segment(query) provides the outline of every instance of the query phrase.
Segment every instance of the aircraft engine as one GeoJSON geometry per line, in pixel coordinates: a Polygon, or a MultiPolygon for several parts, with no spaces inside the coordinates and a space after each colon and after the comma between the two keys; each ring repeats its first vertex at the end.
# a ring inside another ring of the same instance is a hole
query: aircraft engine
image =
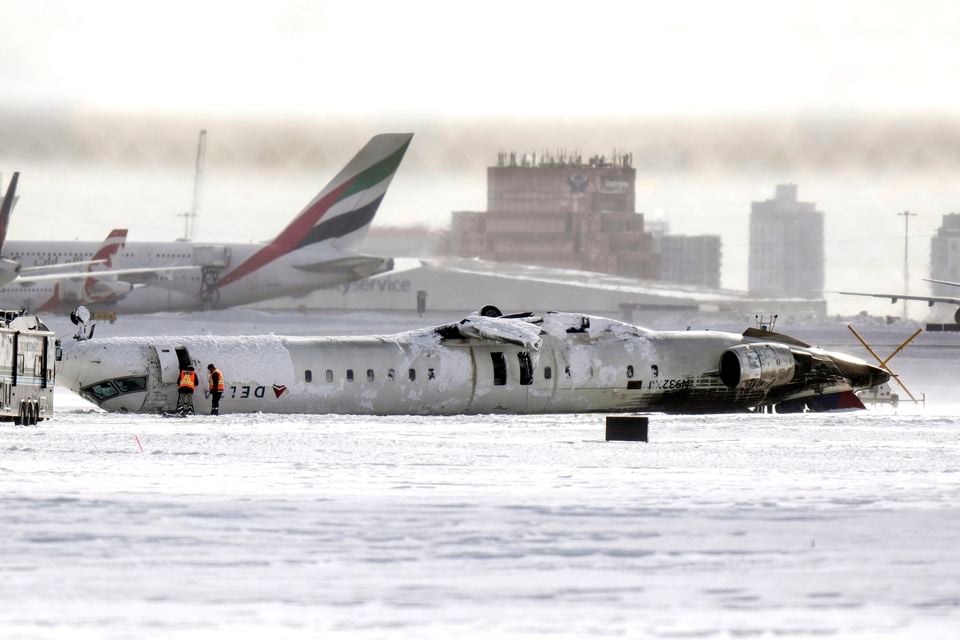
{"type": "Polygon", "coordinates": [[[789,346],[773,343],[759,343],[738,345],[727,349],[720,357],[720,378],[728,388],[736,390],[764,390],[789,383],[795,374],[796,360],[789,346]]]}

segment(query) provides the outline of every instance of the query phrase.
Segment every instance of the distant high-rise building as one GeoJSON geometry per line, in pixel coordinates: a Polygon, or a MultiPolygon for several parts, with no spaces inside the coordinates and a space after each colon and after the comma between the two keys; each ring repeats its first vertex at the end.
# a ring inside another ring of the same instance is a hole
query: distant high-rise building
{"type": "Polygon", "coordinates": [[[775,198],[752,203],[750,221],[749,288],[754,295],[780,297],[821,298],[824,285],[824,252],[823,213],[817,210],[815,203],[801,202],[797,200],[797,185],[785,184],[776,186],[775,198]]]}
{"type": "Polygon", "coordinates": [[[568,268],[644,278],[656,278],[659,273],[659,262],[651,235],[644,230],[644,215],[635,212],[635,171],[629,154],[583,160],[577,153],[539,156],[501,153],[496,166],[488,168],[487,189],[487,211],[454,211],[450,236],[452,253],[459,256],[560,268],[568,268]]]}
{"type": "Polygon", "coordinates": [[[663,235],[660,239],[661,280],[677,283],[699,285],[714,288],[720,288],[721,250],[721,237],[716,235],[663,235]]]}
{"type": "MultiPolygon", "coordinates": [[[[960,282],[960,214],[951,213],[943,216],[942,224],[931,240],[931,263],[930,278],[935,279],[956,282],[960,282]]],[[[933,295],[957,297],[960,292],[957,287],[933,283],[933,295]]]]}

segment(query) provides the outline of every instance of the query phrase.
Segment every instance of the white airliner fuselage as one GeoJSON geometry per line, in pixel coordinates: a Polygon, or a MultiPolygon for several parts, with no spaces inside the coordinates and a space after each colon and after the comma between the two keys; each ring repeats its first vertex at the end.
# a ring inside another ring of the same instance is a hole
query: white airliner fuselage
{"type": "MultiPolygon", "coordinates": [[[[346,337],[216,336],[93,339],[66,346],[59,381],[106,410],[155,413],[174,409],[178,370],[191,363],[200,374],[200,390],[207,389],[206,365],[214,362],[227,380],[220,413],[456,414],[657,411],[686,412],[734,411],[849,392],[884,382],[888,374],[853,357],[821,350],[776,334],[754,331],[743,335],[707,331],[655,332],[613,320],[579,314],[553,313],[494,318],[473,315],[457,323],[389,336],[346,337]]],[[[196,393],[197,412],[210,410],[206,394],[196,393]]]]}
{"type": "MultiPolygon", "coordinates": [[[[184,242],[129,242],[113,257],[113,267],[119,269],[191,266],[196,268],[152,274],[124,295],[100,304],[84,298],[81,283],[72,288],[66,283],[34,282],[26,278],[0,289],[0,308],[25,308],[40,311],[63,311],[84,304],[95,310],[108,309],[123,313],[148,313],[162,311],[198,310],[207,307],[227,307],[252,303],[288,295],[296,295],[389,271],[393,264],[391,259],[342,253],[327,247],[306,247],[281,256],[242,279],[212,290],[203,288],[205,272],[214,279],[229,271],[230,267],[243,263],[266,245],[258,243],[245,243],[214,245],[184,242]],[[332,268],[338,260],[344,263],[342,267],[332,268]]],[[[59,262],[89,260],[96,252],[101,243],[68,241],[62,242],[9,241],[7,252],[25,266],[44,265],[59,262]]]]}

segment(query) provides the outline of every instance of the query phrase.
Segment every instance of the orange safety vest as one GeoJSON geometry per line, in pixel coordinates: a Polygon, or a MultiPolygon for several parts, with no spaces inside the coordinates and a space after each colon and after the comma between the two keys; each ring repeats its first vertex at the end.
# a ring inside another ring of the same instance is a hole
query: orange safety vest
{"type": "Polygon", "coordinates": [[[188,389],[192,392],[195,388],[197,383],[197,377],[195,372],[183,370],[181,373],[178,387],[181,389],[188,389]]]}
{"type": "Polygon", "coordinates": [[[225,387],[224,382],[223,376],[219,369],[215,369],[210,373],[209,382],[209,389],[211,392],[215,391],[223,393],[225,387]],[[217,381],[215,385],[214,381],[214,377],[217,381]]]}

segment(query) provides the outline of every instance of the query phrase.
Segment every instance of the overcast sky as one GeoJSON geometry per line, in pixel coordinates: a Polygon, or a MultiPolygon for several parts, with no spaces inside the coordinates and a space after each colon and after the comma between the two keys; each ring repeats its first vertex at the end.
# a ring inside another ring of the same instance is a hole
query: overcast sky
{"type": "Polygon", "coordinates": [[[402,2],[319,1],[213,2],[173,0],[133,2],[1,1],[0,54],[5,102],[109,109],[223,113],[376,114],[539,116],[558,115],[703,115],[811,111],[956,111],[960,101],[960,3],[953,1],[802,1],[540,2],[487,0],[481,3],[406,0],[402,2]]]}
{"type": "MultiPolygon", "coordinates": [[[[539,2],[486,0],[478,3],[432,1],[362,2],[42,1],[0,2],[0,171],[23,170],[20,203],[10,229],[10,238],[100,238],[113,226],[130,226],[132,239],[177,237],[192,191],[192,156],[199,128],[210,129],[206,183],[197,239],[207,241],[266,240],[278,231],[370,135],[387,130],[418,133],[375,224],[447,224],[452,210],[485,208],[485,167],[504,149],[578,148],[588,156],[617,148],[638,154],[637,210],[668,221],[674,233],[720,233],[724,244],[724,286],[746,287],[748,203],[770,196],[776,182],[798,182],[802,198],[816,201],[826,214],[828,289],[902,287],[902,220],[894,214],[908,208],[921,214],[911,225],[913,291],[925,291],[930,239],[945,212],[960,211],[960,1],[775,1],[539,2]],[[67,159],[98,157],[112,164],[68,165],[55,155],[62,150],[67,159]],[[237,161],[253,167],[240,176],[237,161]]],[[[852,300],[830,308],[888,313],[889,307],[852,300]]]]}

